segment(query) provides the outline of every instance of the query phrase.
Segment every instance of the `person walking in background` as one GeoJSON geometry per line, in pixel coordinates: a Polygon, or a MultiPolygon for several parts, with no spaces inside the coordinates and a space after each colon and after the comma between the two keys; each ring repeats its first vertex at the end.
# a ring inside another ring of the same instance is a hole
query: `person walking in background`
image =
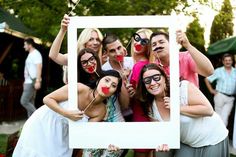
{"type": "Polygon", "coordinates": [[[34,103],[36,95],[36,91],[40,89],[41,88],[41,84],[42,78],[41,79],[42,69],[42,57],[40,53],[35,47],[35,43],[33,39],[31,38],[27,38],[24,42],[24,47],[25,51],[28,51],[29,53],[25,61],[24,75],[24,79],[23,92],[20,101],[22,105],[27,111],[28,118],[29,117],[30,117],[32,113],[36,110],[34,103]]]}
{"type": "Polygon", "coordinates": [[[227,53],[223,55],[222,60],[223,66],[216,69],[212,75],[206,78],[205,77],[205,82],[208,89],[210,93],[214,95],[214,106],[216,113],[218,113],[222,119],[226,127],[228,124],[228,119],[230,114],[233,107],[235,97],[234,96],[236,92],[236,70],[233,66],[233,56],[227,53]],[[214,90],[210,83],[214,82],[212,81],[216,81],[216,87],[214,90]]]}

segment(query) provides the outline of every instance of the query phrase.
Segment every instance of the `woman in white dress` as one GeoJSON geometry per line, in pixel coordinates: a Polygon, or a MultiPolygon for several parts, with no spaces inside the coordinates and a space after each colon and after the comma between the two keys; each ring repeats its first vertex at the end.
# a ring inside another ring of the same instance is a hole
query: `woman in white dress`
{"type": "MultiPolygon", "coordinates": [[[[191,83],[185,80],[180,82],[180,140],[181,144],[180,149],[168,153],[162,152],[158,152],[155,154],[159,157],[173,156],[172,152],[174,152],[176,157],[184,157],[182,156],[191,157],[229,157],[228,132],[223,122],[219,116],[214,111],[211,105],[207,99],[198,88],[191,83]]],[[[169,121],[170,117],[170,109],[171,105],[169,101],[169,82],[167,77],[164,71],[160,67],[155,64],[146,64],[140,74],[140,78],[136,93],[136,95],[142,102],[142,106],[146,115],[150,117],[151,120],[156,121],[169,121]]],[[[165,150],[167,149],[166,145],[160,146],[161,150],[165,150]]]]}
{"type": "Polygon", "coordinates": [[[13,157],[71,157],[72,153],[72,149],[69,148],[68,137],[68,119],[80,122],[80,121],[87,122],[97,122],[102,121],[106,114],[106,109],[105,102],[107,98],[114,94],[119,92],[122,84],[120,74],[114,70],[104,71],[102,78],[97,82],[97,87],[93,89],[81,83],[78,83],[78,110],[69,110],[68,97],[68,84],[55,91],[46,96],[43,100],[45,104],[33,113],[33,114],[25,123],[20,137],[13,153],[13,157]]]}

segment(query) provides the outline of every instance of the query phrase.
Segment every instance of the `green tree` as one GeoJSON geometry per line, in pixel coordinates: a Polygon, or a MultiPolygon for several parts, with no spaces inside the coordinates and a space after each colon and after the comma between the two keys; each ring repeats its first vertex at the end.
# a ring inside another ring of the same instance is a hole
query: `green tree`
{"type": "Polygon", "coordinates": [[[195,14],[193,22],[191,22],[188,26],[187,31],[186,29],[186,34],[191,44],[203,53],[205,53],[205,49],[204,44],[205,46],[204,33],[204,28],[200,26],[199,19],[195,14]]]}
{"type": "Polygon", "coordinates": [[[231,0],[224,0],[222,7],[219,13],[219,14],[216,15],[212,23],[210,38],[210,44],[211,44],[217,41],[228,37],[233,35],[233,16],[232,7],[230,1],[231,0]]]}
{"type": "MultiPolygon", "coordinates": [[[[13,10],[13,14],[23,21],[24,24],[33,30],[38,37],[44,40],[49,41],[53,41],[60,27],[60,23],[62,18],[64,14],[69,12],[76,3],[78,1],[72,0],[0,0],[0,6],[9,12],[13,10]]],[[[75,8],[73,11],[73,15],[84,16],[93,16],[116,15],[165,15],[170,14],[172,10],[176,10],[176,12],[181,12],[184,8],[188,7],[187,0],[143,0],[145,1],[139,0],[80,0],[79,4],[75,8]],[[177,5],[178,6],[182,6],[181,10],[177,5]]],[[[119,30],[115,29],[109,31],[117,34],[118,33],[121,39],[126,42],[129,41],[130,31],[134,31],[133,29],[129,30],[119,30]]],[[[204,3],[204,2],[208,0],[192,0],[204,3]]]]}
{"type": "MultiPolygon", "coordinates": [[[[0,0],[0,6],[7,11],[14,10],[13,14],[22,20],[24,24],[33,30],[37,36],[45,40],[49,41],[53,41],[57,32],[60,27],[60,22],[64,14],[69,12],[71,9],[68,4],[75,5],[72,0],[25,0],[0,0]]],[[[80,0],[80,2],[73,12],[77,15],[82,16],[92,16],[99,15],[97,16],[110,15],[141,15],[168,14],[175,8],[180,4],[186,3],[186,0],[168,0],[170,1],[162,0],[157,1],[153,0],[144,1],[136,0],[80,0]]],[[[123,38],[123,36],[120,37],[123,38]]]]}

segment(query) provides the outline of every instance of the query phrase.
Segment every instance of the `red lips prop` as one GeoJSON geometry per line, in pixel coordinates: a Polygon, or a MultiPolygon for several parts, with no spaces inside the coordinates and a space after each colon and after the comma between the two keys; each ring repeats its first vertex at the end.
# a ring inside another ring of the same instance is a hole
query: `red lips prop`
{"type": "Polygon", "coordinates": [[[89,72],[92,72],[90,73],[94,72],[95,68],[92,66],[91,66],[87,68],[89,72]]]}
{"type": "Polygon", "coordinates": [[[136,51],[140,51],[142,49],[142,45],[141,44],[137,44],[134,46],[136,51]]]}
{"type": "Polygon", "coordinates": [[[107,87],[102,87],[102,91],[105,95],[109,94],[109,88],[107,87]]]}
{"type": "Polygon", "coordinates": [[[117,55],[116,57],[117,61],[122,62],[123,62],[124,58],[124,56],[122,55],[117,55]]]}

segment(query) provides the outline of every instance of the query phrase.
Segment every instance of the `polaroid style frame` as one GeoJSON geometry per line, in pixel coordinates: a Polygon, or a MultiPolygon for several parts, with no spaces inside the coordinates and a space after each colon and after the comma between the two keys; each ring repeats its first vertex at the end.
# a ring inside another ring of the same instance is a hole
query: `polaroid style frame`
{"type": "Polygon", "coordinates": [[[88,28],[161,28],[168,28],[169,32],[170,54],[170,92],[171,112],[170,121],[166,122],[88,122],[76,122],[69,120],[69,144],[70,148],[107,148],[110,143],[122,149],[141,148],[149,148],[153,149],[162,144],[168,144],[169,148],[180,148],[180,124],[179,117],[180,117],[179,106],[179,53],[176,41],[176,34],[175,36],[177,22],[176,15],[169,15],[167,16],[94,16],[70,17],[70,23],[68,29],[68,65],[69,95],[69,101],[71,109],[77,109],[77,68],[77,29],[88,28]]]}

